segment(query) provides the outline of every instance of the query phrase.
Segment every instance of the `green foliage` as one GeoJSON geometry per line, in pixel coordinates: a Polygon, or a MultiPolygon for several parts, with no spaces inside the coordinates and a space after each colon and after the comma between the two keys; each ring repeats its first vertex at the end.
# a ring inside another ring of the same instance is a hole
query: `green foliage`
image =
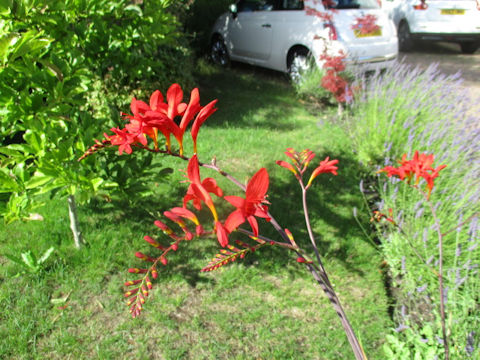
{"type": "Polygon", "coordinates": [[[306,72],[302,78],[298,83],[293,83],[293,85],[297,94],[300,98],[305,100],[309,103],[315,105],[316,109],[326,105],[336,105],[337,103],[332,93],[324,88],[321,84],[322,84],[322,79],[326,74],[326,70],[318,67],[319,66],[311,66],[306,72]]]}
{"type": "MultiPolygon", "coordinates": [[[[126,184],[126,180],[111,173],[107,159],[85,161],[80,167],[77,160],[99,134],[101,130],[119,124],[119,108],[125,109],[133,92],[142,87],[147,93],[153,87],[162,87],[174,81],[190,84],[192,67],[188,48],[179,28],[178,19],[170,12],[171,1],[150,1],[135,5],[129,0],[71,1],[20,0],[2,2],[0,9],[0,118],[0,212],[7,222],[28,218],[30,212],[39,205],[38,197],[43,194],[75,195],[78,202],[84,202],[101,190],[107,193],[126,184]]],[[[148,169],[150,157],[145,157],[141,163],[148,169]]]]}
{"type": "Polygon", "coordinates": [[[21,257],[19,258],[13,255],[5,254],[5,258],[6,257],[15,263],[23,267],[27,271],[33,273],[37,273],[43,269],[43,265],[50,256],[54,250],[54,247],[51,247],[45,251],[41,257],[37,259],[33,252],[29,250],[25,252],[21,253],[21,257]]]}

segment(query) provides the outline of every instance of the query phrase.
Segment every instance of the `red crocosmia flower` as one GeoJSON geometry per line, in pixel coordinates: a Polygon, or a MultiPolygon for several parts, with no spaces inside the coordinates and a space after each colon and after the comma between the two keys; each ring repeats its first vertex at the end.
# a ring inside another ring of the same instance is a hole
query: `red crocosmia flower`
{"type": "Polygon", "coordinates": [[[267,206],[262,204],[266,203],[265,197],[268,190],[269,182],[269,176],[266,169],[262,168],[254,175],[247,185],[245,196],[245,199],[237,196],[226,196],[223,198],[237,208],[237,209],[230,214],[225,222],[225,228],[229,233],[235,230],[240,225],[247,221],[248,221],[253,231],[254,236],[258,236],[258,224],[255,217],[270,219],[267,206]]]}
{"type": "Polygon", "coordinates": [[[428,191],[427,198],[429,198],[434,186],[434,180],[438,175],[440,171],[446,167],[446,165],[441,165],[434,169],[433,167],[434,155],[432,154],[419,153],[418,151],[415,151],[413,158],[408,161],[406,154],[403,155],[399,167],[387,166],[377,172],[386,172],[388,177],[395,176],[399,177],[402,180],[406,179],[409,184],[415,176],[414,186],[418,185],[421,178],[425,179],[427,183],[427,189],[428,191]]]}
{"type": "Polygon", "coordinates": [[[128,154],[132,153],[131,145],[137,142],[137,136],[128,133],[126,129],[111,128],[111,131],[115,133],[115,135],[110,135],[104,134],[105,138],[109,140],[112,145],[119,146],[119,153],[121,156],[124,150],[128,154]]]}
{"type": "Polygon", "coordinates": [[[277,159],[276,164],[285,168],[292,172],[293,174],[297,176],[297,172],[293,165],[285,161],[279,160],[278,161],[277,159]]]}
{"type": "Polygon", "coordinates": [[[213,114],[217,109],[215,108],[214,107],[217,102],[217,100],[213,100],[201,109],[199,113],[198,113],[192,126],[191,133],[192,138],[194,147],[194,153],[197,153],[197,138],[199,130],[201,126],[209,116],[213,114]]]}
{"type": "Polygon", "coordinates": [[[309,188],[312,182],[319,174],[324,173],[331,173],[334,175],[338,175],[337,173],[338,167],[334,165],[337,164],[339,160],[329,160],[329,159],[328,155],[324,160],[320,162],[320,164],[312,173],[306,188],[309,188]]]}
{"type": "Polygon", "coordinates": [[[173,208],[169,211],[176,215],[187,219],[191,221],[196,225],[199,225],[199,223],[198,219],[194,213],[187,209],[182,207],[177,207],[173,208]]]}
{"type": "Polygon", "coordinates": [[[216,222],[218,220],[218,216],[211,197],[209,193],[212,193],[220,197],[223,196],[223,192],[216,182],[213,178],[207,178],[201,181],[200,176],[198,160],[197,156],[195,154],[189,161],[187,169],[187,175],[190,185],[184,198],[183,202],[185,208],[189,201],[193,201],[193,205],[197,210],[201,210],[201,203],[204,202],[210,210],[216,222]]]}

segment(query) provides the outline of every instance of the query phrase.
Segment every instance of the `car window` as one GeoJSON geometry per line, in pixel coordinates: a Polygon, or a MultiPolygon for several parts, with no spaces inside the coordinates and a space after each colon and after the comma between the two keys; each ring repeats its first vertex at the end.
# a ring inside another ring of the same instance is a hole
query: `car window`
{"type": "Polygon", "coordinates": [[[303,10],[304,8],[304,4],[303,0],[281,0],[280,6],[280,10],[303,10]]]}
{"type": "Polygon", "coordinates": [[[345,9],[379,9],[380,5],[378,0],[329,0],[328,2],[324,0],[324,3],[328,3],[328,8],[340,10],[345,9]]]}
{"type": "Polygon", "coordinates": [[[271,11],[275,9],[275,0],[244,0],[246,1],[241,1],[237,3],[237,11],[240,12],[264,11],[271,11]]]}

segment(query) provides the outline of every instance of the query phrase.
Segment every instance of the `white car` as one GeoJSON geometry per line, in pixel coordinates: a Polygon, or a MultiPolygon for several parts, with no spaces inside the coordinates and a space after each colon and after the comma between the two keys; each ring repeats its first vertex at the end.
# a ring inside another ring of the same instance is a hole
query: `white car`
{"type": "Polygon", "coordinates": [[[308,56],[312,55],[318,65],[322,66],[320,56],[326,52],[330,55],[335,54],[342,50],[346,56],[346,64],[361,66],[366,71],[374,69],[391,67],[398,55],[398,41],[394,24],[388,16],[381,8],[377,0],[328,0],[330,7],[331,21],[310,14],[316,11],[327,12],[320,0],[241,0],[231,6],[229,11],[220,16],[213,27],[211,37],[211,57],[214,62],[223,65],[233,60],[289,73],[294,80],[307,61],[308,56]],[[362,31],[362,19],[367,18],[374,19],[375,31],[362,31]]]}
{"type": "Polygon", "coordinates": [[[459,43],[463,53],[472,54],[480,47],[480,0],[386,0],[383,5],[388,8],[398,30],[399,46],[401,51],[407,51],[411,50],[414,40],[443,41],[454,42],[459,43]]]}

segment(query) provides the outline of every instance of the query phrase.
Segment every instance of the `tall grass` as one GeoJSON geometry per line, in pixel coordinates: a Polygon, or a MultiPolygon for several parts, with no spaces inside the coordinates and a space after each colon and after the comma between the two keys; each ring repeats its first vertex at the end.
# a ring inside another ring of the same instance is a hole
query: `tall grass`
{"type": "MultiPolygon", "coordinates": [[[[480,311],[478,307],[480,288],[478,269],[480,262],[478,219],[480,192],[480,134],[479,117],[468,114],[469,105],[478,100],[470,99],[462,88],[459,74],[450,77],[439,73],[434,64],[424,71],[399,64],[385,74],[377,74],[363,83],[363,91],[353,106],[354,115],[347,118],[345,124],[356,147],[358,159],[365,164],[381,163],[391,165],[405,153],[411,158],[415,150],[435,155],[435,166],[446,163],[447,167],[440,173],[431,196],[443,234],[452,229],[444,238],[444,266],[446,270],[446,287],[444,296],[447,301],[447,322],[453,359],[480,356],[479,345],[480,311]]],[[[385,258],[390,266],[397,303],[395,317],[399,325],[396,336],[390,338],[390,346],[387,353],[396,358],[400,356],[419,356],[423,359],[442,354],[441,336],[438,309],[438,277],[413,253],[412,244],[431,267],[436,268],[439,260],[436,227],[433,217],[420,195],[402,182],[394,179],[388,180],[383,176],[380,180],[379,192],[381,200],[375,205],[381,210],[394,209],[394,216],[406,234],[399,233],[395,228],[381,227],[379,234],[385,258]]]]}

